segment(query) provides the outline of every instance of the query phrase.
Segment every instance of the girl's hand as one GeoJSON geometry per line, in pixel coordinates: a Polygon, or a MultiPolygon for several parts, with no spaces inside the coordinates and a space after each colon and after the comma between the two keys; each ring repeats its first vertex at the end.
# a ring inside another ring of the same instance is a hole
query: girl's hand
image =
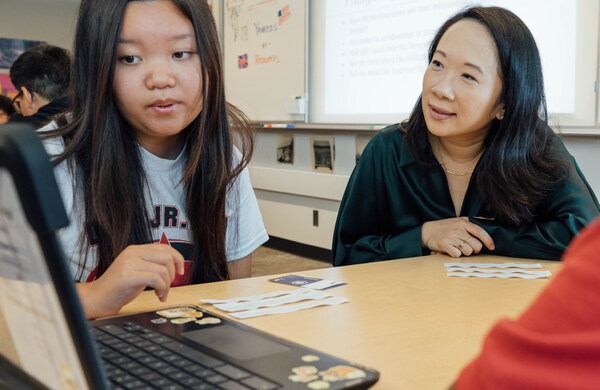
{"type": "Polygon", "coordinates": [[[444,252],[453,257],[468,256],[479,253],[484,245],[491,250],[495,248],[493,240],[489,234],[481,227],[470,222],[467,216],[427,222],[422,225],[422,244],[433,252],[444,252]]]}
{"type": "Polygon", "coordinates": [[[166,300],[170,285],[176,274],[183,275],[184,271],[184,258],[180,253],[168,245],[160,244],[131,245],[121,252],[101,277],[91,282],[78,284],[77,289],[85,312],[88,318],[114,315],[126,304],[135,298],[147,287],[154,288],[157,296],[162,302],[166,300]]]}

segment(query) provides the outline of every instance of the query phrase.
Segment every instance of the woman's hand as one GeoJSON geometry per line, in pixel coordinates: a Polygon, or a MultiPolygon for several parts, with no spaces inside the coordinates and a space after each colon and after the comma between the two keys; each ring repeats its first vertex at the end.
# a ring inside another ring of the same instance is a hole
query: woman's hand
{"type": "Polygon", "coordinates": [[[154,288],[156,294],[162,302],[166,300],[170,285],[176,274],[183,275],[184,271],[184,258],[179,252],[168,245],[160,244],[131,245],[121,252],[101,277],[91,282],[78,284],[77,289],[85,312],[88,318],[113,315],[117,313],[123,306],[135,298],[147,287],[154,288]]]}
{"type": "Polygon", "coordinates": [[[491,250],[495,248],[493,240],[489,234],[481,227],[470,222],[467,216],[427,222],[422,225],[422,245],[434,252],[443,252],[453,257],[468,256],[479,253],[484,245],[491,250]]]}

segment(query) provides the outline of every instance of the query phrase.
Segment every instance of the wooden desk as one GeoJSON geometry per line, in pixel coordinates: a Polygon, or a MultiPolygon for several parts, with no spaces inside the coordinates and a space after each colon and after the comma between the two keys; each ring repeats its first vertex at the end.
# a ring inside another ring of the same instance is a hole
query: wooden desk
{"type": "MultiPolygon", "coordinates": [[[[348,284],[328,290],[333,294],[349,298],[352,302],[332,307],[320,307],[302,311],[254,318],[240,321],[256,328],[365,365],[379,370],[382,376],[374,389],[446,389],[455,379],[461,368],[474,357],[479,350],[482,339],[492,325],[502,316],[516,317],[550,280],[460,278],[447,276],[443,262],[513,262],[540,263],[554,274],[560,269],[562,263],[487,256],[479,256],[456,260],[441,254],[423,257],[301,272],[303,275],[342,281],[348,284]]],[[[275,276],[253,278],[175,288],[171,290],[167,303],[160,303],[153,292],[145,292],[122,310],[122,314],[149,310],[177,304],[195,304],[222,315],[228,315],[206,304],[199,304],[201,298],[215,298],[220,299],[259,294],[272,291],[293,289],[293,287],[267,281],[275,276]]]]}

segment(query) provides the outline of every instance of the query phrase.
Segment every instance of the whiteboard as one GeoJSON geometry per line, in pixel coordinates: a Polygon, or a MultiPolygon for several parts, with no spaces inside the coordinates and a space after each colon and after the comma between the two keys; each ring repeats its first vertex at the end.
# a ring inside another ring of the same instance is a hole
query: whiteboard
{"type": "Polygon", "coordinates": [[[226,92],[228,101],[244,111],[251,120],[259,122],[305,122],[305,107],[306,41],[306,0],[225,0],[223,12],[224,67],[226,92]]]}
{"type": "Polygon", "coordinates": [[[446,19],[466,6],[475,4],[503,6],[515,12],[530,29],[540,50],[548,108],[553,125],[566,126],[593,126],[596,122],[597,95],[595,89],[598,71],[599,0],[368,0],[319,0],[311,2],[310,83],[310,123],[386,124],[399,122],[408,116],[421,93],[423,74],[427,66],[427,57],[429,45],[436,31],[446,19]]]}

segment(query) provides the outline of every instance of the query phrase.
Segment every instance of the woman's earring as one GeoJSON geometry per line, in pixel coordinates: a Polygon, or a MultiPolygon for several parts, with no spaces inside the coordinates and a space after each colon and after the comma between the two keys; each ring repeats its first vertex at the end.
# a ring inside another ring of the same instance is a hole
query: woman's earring
{"type": "Polygon", "coordinates": [[[500,120],[503,120],[504,118],[504,114],[502,114],[500,118],[500,120]]]}

